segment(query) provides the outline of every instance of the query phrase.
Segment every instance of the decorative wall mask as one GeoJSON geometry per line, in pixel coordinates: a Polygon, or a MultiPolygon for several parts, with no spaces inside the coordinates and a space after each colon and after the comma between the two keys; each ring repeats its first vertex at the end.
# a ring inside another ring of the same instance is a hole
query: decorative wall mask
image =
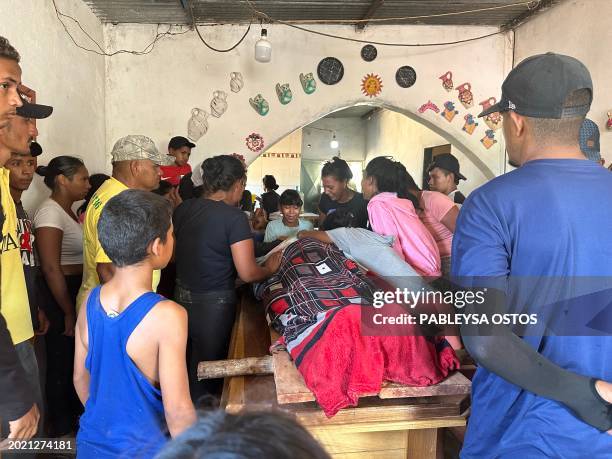
{"type": "Polygon", "coordinates": [[[451,122],[454,118],[459,112],[455,109],[454,103],[452,101],[448,101],[444,103],[444,109],[441,114],[447,121],[451,122]]]}
{"type": "MultiPolygon", "coordinates": [[[[484,120],[488,127],[493,130],[496,130],[500,128],[502,124],[502,117],[499,112],[495,112],[489,114],[484,117],[484,120]]],[[[487,109],[496,103],[496,97],[491,97],[479,103],[482,107],[483,111],[487,109]]]]}
{"type": "Polygon", "coordinates": [[[471,135],[474,131],[478,124],[472,114],[466,114],[464,117],[465,123],[462,129],[466,132],[471,135]]]}
{"type": "Polygon", "coordinates": [[[431,110],[435,112],[435,113],[439,113],[441,111],[440,110],[436,104],[435,104],[430,100],[428,100],[428,102],[424,104],[419,107],[418,112],[422,114],[423,113],[428,110],[431,110]]]}
{"type": "Polygon", "coordinates": [[[276,92],[279,100],[281,104],[285,105],[292,101],[292,92],[288,83],[281,85],[278,82],[276,85],[276,92]]]}
{"type": "Polygon", "coordinates": [[[485,132],[485,136],[481,139],[481,143],[486,147],[484,148],[490,149],[493,145],[497,143],[497,140],[495,140],[494,135],[495,135],[493,130],[488,130],[485,132]]]}
{"type": "Polygon", "coordinates": [[[188,122],[188,136],[192,141],[196,142],[207,132],[208,128],[208,124],[207,119],[209,115],[205,110],[198,108],[194,108],[190,111],[192,115],[188,122]]]}
{"type": "Polygon", "coordinates": [[[451,71],[447,71],[447,72],[439,77],[442,81],[442,85],[445,90],[449,92],[452,91],[453,87],[452,73],[451,71]]]}
{"type": "Polygon", "coordinates": [[[269,104],[266,99],[265,100],[261,94],[257,94],[254,98],[250,98],[249,101],[250,104],[256,112],[262,116],[265,116],[269,111],[269,104]]]}
{"type": "Polygon", "coordinates": [[[237,93],[243,88],[244,84],[243,78],[240,72],[231,72],[230,75],[230,88],[232,92],[237,93]]]}
{"type": "Polygon", "coordinates": [[[299,78],[303,89],[306,94],[311,94],[315,92],[316,88],[316,80],[315,80],[312,72],[306,74],[300,73],[299,78]]]}
{"type": "Polygon", "coordinates": [[[372,74],[366,74],[362,80],[361,88],[364,95],[371,97],[377,97],[381,93],[383,85],[382,86],[382,81],[378,75],[372,74]]]}
{"type": "Polygon", "coordinates": [[[222,116],[227,109],[227,94],[223,91],[218,90],[218,91],[213,92],[213,98],[210,105],[211,110],[211,114],[217,118],[222,116]]]}
{"type": "Polygon", "coordinates": [[[471,91],[471,83],[464,83],[456,87],[456,89],[459,93],[458,97],[460,102],[462,103],[465,108],[470,108],[473,104],[473,95],[471,91]]]}
{"type": "Polygon", "coordinates": [[[608,119],[606,123],[606,127],[608,130],[612,130],[612,111],[608,111],[607,114],[608,119]]]}
{"type": "Polygon", "coordinates": [[[264,139],[260,134],[256,133],[251,133],[245,140],[247,148],[252,151],[257,153],[264,149],[264,139]]]}

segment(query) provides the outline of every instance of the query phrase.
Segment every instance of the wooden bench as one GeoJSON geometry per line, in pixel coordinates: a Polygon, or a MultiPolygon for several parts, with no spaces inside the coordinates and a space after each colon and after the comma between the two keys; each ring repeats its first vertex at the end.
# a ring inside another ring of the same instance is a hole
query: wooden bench
{"type": "MultiPolygon", "coordinates": [[[[361,398],[358,407],[342,409],[329,420],[318,406],[286,352],[273,355],[274,375],[260,376],[236,376],[225,379],[221,405],[231,412],[256,409],[281,410],[291,414],[319,440],[333,457],[354,458],[404,458],[433,459],[442,457],[442,428],[465,426],[469,402],[470,381],[457,371],[439,385],[427,387],[410,387],[386,382],[380,393],[361,398]]],[[[248,293],[241,297],[237,319],[234,327],[229,354],[229,359],[268,356],[271,341],[262,305],[248,293]]]]}

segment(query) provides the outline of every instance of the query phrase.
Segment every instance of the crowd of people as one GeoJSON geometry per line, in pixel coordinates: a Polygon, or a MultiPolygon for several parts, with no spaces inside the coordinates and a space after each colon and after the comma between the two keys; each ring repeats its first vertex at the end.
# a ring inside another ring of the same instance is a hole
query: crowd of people
{"type": "MultiPolygon", "coordinates": [[[[409,275],[426,284],[456,280],[518,276],[610,276],[612,245],[607,233],[612,225],[612,174],[602,167],[597,126],[585,119],[594,95],[588,70],[574,58],[551,54],[530,57],[512,70],[503,84],[501,101],[484,113],[501,112],[509,161],[519,169],[492,180],[465,197],[456,187],[464,177],[453,154],[436,155],[428,168],[430,189],[422,190],[402,163],[381,155],[365,165],[360,193],[351,187],[352,173],[346,161],[334,156],[321,171],[322,192],[316,224],[300,217],[303,201],[295,189],[278,193],[275,177],[266,174],[259,209],[253,213],[253,199],[245,189],[247,168],[241,155],[210,156],[192,170],[188,162],[195,144],[180,135],[171,139],[166,155],[145,135],[128,135],[118,140],[111,151],[112,175],[90,174],[82,159],[62,154],[39,166],[36,120],[51,116],[52,107],[36,104],[36,93],[22,83],[19,53],[0,36],[0,188],[3,238],[0,260],[0,417],[3,435],[15,438],[77,436],[78,455],[99,458],[120,456],[203,457],[208,452],[254,448],[271,457],[327,457],[321,447],[292,420],[269,414],[227,415],[216,411],[197,420],[198,401],[220,395],[220,380],[197,381],[198,362],[226,359],[236,312],[237,282],[254,283],[273,277],[282,262],[282,250],[272,251],[285,240],[308,237],[335,244],[348,255],[367,249],[365,238],[393,249],[393,258],[381,249],[378,270],[381,275],[409,275]],[[37,173],[51,192],[30,218],[21,202],[37,173]],[[284,431],[292,448],[283,452],[260,437],[268,432],[269,437],[284,431]],[[556,82],[534,77],[544,72],[556,82]],[[256,258],[268,254],[263,264],[256,258]]],[[[603,457],[612,451],[612,388],[612,368],[607,351],[612,344],[612,336],[542,336],[521,338],[506,329],[492,333],[462,329],[464,336],[450,341],[455,349],[464,345],[480,365],[473,382],[472,411],[462,457],[544,457],[561,455],[603,457]]]]}

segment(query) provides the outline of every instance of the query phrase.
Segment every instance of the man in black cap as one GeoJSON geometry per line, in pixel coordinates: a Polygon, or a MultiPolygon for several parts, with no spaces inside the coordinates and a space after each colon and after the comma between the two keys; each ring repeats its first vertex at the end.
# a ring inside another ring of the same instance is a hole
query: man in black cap
{"type": "Polygon", "coordinates": [[[610,359],[612,333],[601,311],[609,307],[612,247],[609,231],[612,226],[612,175],[595,163],[586,159],[578,144],[579,130],[591,104],[593,93],[591,78],[586,66],[572,57],[549,53],[526,58],[510,72],[503,84],[500,102],[479,115],[502,112],[503,129],[509,161],[518,169],[494,179],[471,193],[462,207],[453,240],[452,273],[456,281],[463,286],[497,286],[506,294],[505,305],[487,298],[483,305],[465,308],[464,312],[507,313],[534,313],[541,322],[518,330],[501,325],[464,325],[461,329],[466,348],[480,365],[472,382],[472,409],[461,458],[609,457],[612,450],[612,427],[612,367],[610,359]],[[604,305],[588,302],[572,308],[581,297],[569,289],[577,284],[590,299],[594,290],[606,292],[604,305]],[[589,284],[586,276],[601,276],[589,284]]]}
{"type": "Polygon", "coordinates": [[[175,187],[179,185],[182,177],[192,172],[191,167],[188,163],[190,157],[191,151],[196,145],[188,140],[187,138],[180,136],[175,136],[170,141],[168,145],[168,155],[174,157],[175,161],[173,165],[165,166],[161,166],[162,176],[162,180],[167,181],[175,187]]]}
{"type": "Polygon", "coordinates": [[[465,200],[465,196],[456,188],[460,180],[466,180],[465,176],[460,173],[459,162],[456,157],[449,153],[446,153],[435,156],[433,162],[428,166],[429,179],[428,184],[431,191],[436,191],[448,195],[457,204],[461,205],[465,200]]]}

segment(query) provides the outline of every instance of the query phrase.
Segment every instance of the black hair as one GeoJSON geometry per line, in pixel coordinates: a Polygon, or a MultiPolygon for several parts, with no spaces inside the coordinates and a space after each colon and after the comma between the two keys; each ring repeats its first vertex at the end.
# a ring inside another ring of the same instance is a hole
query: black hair
{"type": "Polygon", "coordinates": [[[228,413],[223,410],[216,410],[205,414],[201,414],[195,424],[169,443],[157,454],[156,459],[258,459],[263,458],[286,459],[329,459],[329,455],[310,433],[293,418],[281,412],[245,412],[237,414],[228,413]]]}
{"type": "Polygon", "coordinates": [[[153,190],[153,193],[158,194],[156,195],[164,196],[170,192],[172,190],[173,186],[172,184],[166,181],[162,180],[161,180],[157,189],[153,190]]]}
{"type": "Polygon", "coordinates": [[[263,183],[266,190],[277,190],[279,187],[274,176],[272,175],[265,175],[263,178],[263,183]]]}
{"type": "Polygon", "coordinates": [[[296,190],[288,189],[283,192],[280,196],[279,202],[281,206],[296,206],[300,207],[304,204],[299,194],[296,190]]]}
{"type": "Polygon", "coordinates": [[[16,49],[15,49],[5,37],[0,36],[0,58],[3,58],[15,61],[18,63],[20,62],[20,56],[16,49]]]}
{"type": "Polygon", "coordinates": [[[171,226],[172,206],[168,200],[148,191],[130,189],[122,192],[110,199],[103,208],[97,225],[98,235],[102,248],[114,264],[118,267],[124,267],[138,264],[147,258],[149,245],[158,238],[165,243],[168,230],[171,226]]]}
{"type": "Polygon", "coordinates": [[[346,209],[339,209],[327,215],[323,223],[322,229],[325,231],[329,231],[337,228],[346,227],[356,227],[356,218],[353,213],[346,209]]]}
{"type": "Polygon", "coordinates": [[[44,177],[44,182],[47,187],[53,190],[56,184],[55,178],[61,174],[70,179],[77,173],[80,168],[84,167],[84,162],[78,158],[70,156],[59,156],[52,159],[47,166],[38,166],[36,170],[37,174],[44,177]]]}
{"type": "Polygon", "coordinates": [[[397,193],[398,197],[410,200],[416,209],[420,208],[419,202],[416,196],[411,193],[410,190],[421,190],[402,163],[382,156],[371,160],[366,167],[365,172],[366,177],[373,177],[376,181],[377,188],[379,192],[390,192],[397,193]]]}
{"type": "Polygon", "coordinates": [[[81,206],[77,210],[77,216],[85,212],[89,203],[93,196],[103,183],[111,177],[105,174],[99,173],[98,174],[94,174],[89,177],[89,182],[91,187],[84,199],[84,201],[81,206]]]}
{"type": "Polygon", "coordinates": [[[246,170],[244,164],[236,157],[229,155],[221,155],[209,158],[203,161],[202,166],[202,174],[204,195],[208,195],[220,191],[228,191],[238,180],[242,180],[246,178],[246,170]]]}
{"type": "Polygon", "coordinates": [[[327,161],[322,168],[321,177],[331,176],[340,181],[349,181],[354,177],[347,162],[339,157],[333,157],[332,160],[327,161]]]}

